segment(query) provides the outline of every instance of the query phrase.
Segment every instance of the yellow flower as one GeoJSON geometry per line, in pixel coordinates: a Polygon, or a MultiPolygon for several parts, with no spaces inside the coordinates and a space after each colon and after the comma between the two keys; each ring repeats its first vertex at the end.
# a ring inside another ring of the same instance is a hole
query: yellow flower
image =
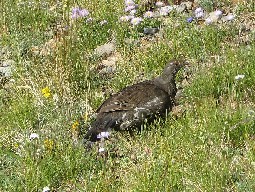
{"type": "Polygon", "coordinates": [[[77,121],[75,121],[72,126],[72,133],[76,132],[78,128],[79,124],[79,122],[77,121]]]}
{"type": "Polygon", "coordinates": [[[45,98],[49,98],[51,95],[51,91],[48,86],[44,88],[41,90],[41,91],[43,95],[45,98]]]}
{"type": "Polygon", "coordinates": [[[45,139],[44,141],[44,145],[45,149],[50,150],[48,151],[52,151],[52,150],[54,146],[54,141],[51,139],[45,139]]]}

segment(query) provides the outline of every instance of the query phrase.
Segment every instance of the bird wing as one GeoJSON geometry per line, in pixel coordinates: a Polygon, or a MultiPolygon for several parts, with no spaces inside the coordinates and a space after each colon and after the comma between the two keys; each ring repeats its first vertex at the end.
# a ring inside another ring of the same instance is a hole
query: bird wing
{"type": "Polygon", "coordinates": [[[149,81],[145,81],[140,83],[129,86],[124,89],[120,92],[117,93],[113,95],[104,102],[97,110],[98,113],[105,113],[119,111],[126,111],[133,110],[138,107],[143,106],[147,104],[152,104],[157,105],[156,101],[153,104],[153,100],[157,101],[157,96],[161,96],[163,94],[168,94],[149,81]]]}

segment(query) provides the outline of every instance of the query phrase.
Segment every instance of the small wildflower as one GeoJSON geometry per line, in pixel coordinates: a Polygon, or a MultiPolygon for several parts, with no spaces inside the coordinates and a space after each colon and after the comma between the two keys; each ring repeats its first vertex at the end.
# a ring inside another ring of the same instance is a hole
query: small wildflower
{"type": "Polygon", "coordinates": [[[79,12],[79,16],[81,17],[85,17],[89,15],[89,11],[85,9],[81,9],[79,12]]]}
{"type": "Polygon", "coordinates": [[[130,16],[121,16],[120,19],[121,22],[126,22],[130,20],[130,16]]]}
{"type": "Polygon", "coordinates": [[[133,6],[129,6],[125,7],[125,12],[127,12],[131,11],[135,9],[135,8],[134,4],[133,6]]]}
{"type": "Polygon", "coordinates": [[[222,14],[223,14],[221,10],[216,10],[215,13],[216,16],[222,16],[222,14]]]}
{"type": "Polygon", "coordinates": [[[30,140],[39,139],[39,135],[36,133],[31,133],[29,137],[30,140]]]}
{"type": "Polygon", "coordinates": [[[125,0],[125,5],[128,6],[135,6],[135,4],[133,0],[125,0]]]}
{"type": "Polygon", "coordinates": [[[211,18],[210,17],[206,19],[205,20],[205,24],[209,25],[210,24],[213,22],[211,18]]]}
{"type": "Polygon", "coordinates": [[[91,17],[87,18],[86,21],[87,23],[91,23],[93,20],[93,18],[91,17]]]}
{"type": "Polygon", "coordinates": [[[225,17],[226,21],[231,21],[236,17],[232,14],[230,14],[225,17]]]}
{"type": "Polygon", "coordinates": [[[81,9],[77,7],[76,7],[72,9],[72,13],[71,17],[72,19],[76,19],[80,17],[85,17],[89,15],[89,11],[86,9],[81,9]]]}
{"type": "Polygon", "coordinates": [[[141,22],[142,22],[143,19],[139,17],[134,17],[136,18],[131,19],[131,24],[133,25],[137,25],[141,22]]]}
{"type": "Polygon", "coordinates": [[[187,17],[187,22],[190,23],[193,21],[193,17],[189,17],[188,19],[187,17]]]}
{"type": "Polygon", "coordinates": [[[77,122],[76,120],[72,125],[72,133],[76,132],[78,128],[79,124],[78,120],[77,122]]]}
{"type": "Polygon", "coordinates": [[[195,16],[196,18],[200,18],[204,16],[204,10],[200,7],[196,9],[195,12],[195,16]]]}
{"type": "Polygon", "coordinates": [[[197,14],[204,11],[203,10],[201,7],[195,9],[195,14],[197,14]]]}
{"type": "Polygon", "coordinates": [[[136,12],[136,10],[134,9],[130,11],[130,15],[134,16],[136,12]]]}
{"type": "Polygon", "coordinates": [[[98,152],[99,150],[99,154],[100,153],[105,151],[106,150],[102,147],[100,148],[99,148],[98,152]]]}
{"type": "Polygon", "coordinates": [[[173,7],[171,6],[163,6],[165,7],[161,7],[159,11],[161,16],[167,16],[173,9],[173,7]]]}
{"type": "Polygon", "coordinates": [[[244,78],[246,76],[244,75],[237,75],[236,77],[235,75],[235,80],[239,80],[244,78]]]}
{"type": "Polygon", "coordinates": [[[43,192],[50,192],[50,188],[47,186],[43,188],[43,192]]]}
{"type": "Polygon", "coordinates": [[[104,20],[100,22],[101,27],[102,26],[108,23],[108,21],[106,20],[104,20]]]}
{"type": "Polygon", "coordinates": [[[164,3],[159,1],[154,4],[158,7],[160,7],[164,6],[164,3]]]}
{"type": "Polygon", "coordinates": [[[45,98],[49,98],[51,95],[51,91],[48,86],[44,88],[41,90],[41,91],[43,95],[45,98]]]}
{"type": "Polygon", "coordinates": [[[96,136],[98,137],[96,138],[100,139],[104,138],[108,138],[110,134],[109,132],[102,132],[96,136]]]}
{"type": "Polygon", "coordinates": [[[155,14],[151,11],[148,11],[144,13],[144,18],[152,18],[154,15],[155,14]]]}
{"type": "Polygon", "coordinates": [[[44,141],[44,145],[45,149],[50,150],[48,151],[52,151],[54,145],[54,141],[51,139],[45,139],[44,141]]]}

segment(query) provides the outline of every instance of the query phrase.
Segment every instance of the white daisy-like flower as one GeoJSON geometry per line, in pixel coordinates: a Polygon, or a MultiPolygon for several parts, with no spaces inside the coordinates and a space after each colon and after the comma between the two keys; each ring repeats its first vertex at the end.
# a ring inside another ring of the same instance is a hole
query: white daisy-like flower
{"type": "Polygon", "coordinates": [[[135,9],[135,5],[131,5],[133,6],[129,6],[125,7],[125,12],[128,12],[135,9]]]}
{"type": "Polygon", "coordinates": [[[195,9],[195,14],[197,14],[204,11],[203,10],[201,7],[195,9]]]}
{"type": "Polygon", "coordinates": [[[101,27],[102,26],[108,23],[108,21],[106,20],[102,20],[100,23],[101,27]]]}
{"type": "Polygon", "coordinates": [[[96,136],[98,137],[96,138],[100,139],[104,138],[108,138],[110,134],[109,132],[102,132],[96,136]]]}
{"type": "Polygon", "coordinates": [[[232,14],[230,14],[225,17],[227,21],[231,21],[236,17],[232,14]]]}
{"type": "Polygon", "coordinates": [[[239,80],[244,78],[246,76],[244,75],[237,75],[236,77],[235,75],[235,80],[239,80]]]}
{"type": "Polygon", "coordinates": [[[130,11],[130,15],[134,16],[136,12],[136,10],[134,9],[130,11]]]}
{"type": "Polygon", "coordinates": [[[152,11],[148,11],[146,12],[145,12],[143,16],[145,17],[143,18],[151,18],[155,15],[154,14],[152,11]]]}
{"type": "Polygon", "coordinates": [[[125,0],[125,5],[128,6],[135,6],[135,4],[133,0],[125,0]]]}
{"type": "Polygon", "coordinates": [[[137,25],[141,22],[142,22],[143,19],[139,17],[136,17],[131,19],[131,24],[133,25],[137,25]]]}
{"type": "Polygon", "coordinates": [[[159,11],[161,16],[167,16],[173,9],[173,7],[171,6],[163,6],[165,7],[161,7],[159,11]]]}
{"type": "Polygon", "coordinates": [[[216,10],[215,13],[216,16],[222,16],[222,14],[223,14],[221,10],[216,10]]]}
{"type": "Polygon", "coordinates": [[[30,140],[37,139],[39,139],[39,135],[36,133],[31,133],[29,137],[30,140]]]}
{"type": "Polygon", "coordinates": [[[105,151],[106,150],[102,147],[100,148],[99,148],[98,152],[100,153],[105,151]]]}
{"type": "Polygon", "coordinates": [[[47,186],[43,188],[43,192],[50,192],[50,188],[47,186]]]}
{"type": "Polygon", "coordinates": [[[126,22],[130,20],[130,17],[126,15],[125,16],[121,16],[120,19],[121,22],[126,22]]]}
{"type": "Polygon", "coordinates": [[[158,1],[159,2],[157,2],[154,4],[158,7],[161,7],[165,5],[163,2],[158,1]]]}
{"type": "Polygon", "coordinates": [[[209,25],[210,24],[212,23],[212,19],[210,17],[206,19],[205,20],[205,24],[209,25]]]}

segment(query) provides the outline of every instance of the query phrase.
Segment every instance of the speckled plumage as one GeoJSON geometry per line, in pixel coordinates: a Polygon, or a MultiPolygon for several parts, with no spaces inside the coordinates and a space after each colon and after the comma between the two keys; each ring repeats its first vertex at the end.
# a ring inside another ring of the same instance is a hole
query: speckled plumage
{"type": "Polygon", "coordinates": [[[176,74],[182,66],[183,66],[184,62],[176,61],[171,61],[164,69],[162,75],[152,80],[145,81],[129,86],[125,88],[121,91],[113,95],[103,102],[103,104],[98,108],[96,112],[98,113],[96,120],[92,124],[90,129],[85,136],[85,140],[96,141],[97,139],[97,135],[102,132],[109,131],[113,129],[117,131],[124,130],[130,130],[133,128],[139,128],[143,123],[146,118],[148,123],[149,122],[153,121],[156,117],[165,115],[167,110],[171,110],[174,104],[174,100],[177,90],[176,91],[175,78],[176,74]]]}

